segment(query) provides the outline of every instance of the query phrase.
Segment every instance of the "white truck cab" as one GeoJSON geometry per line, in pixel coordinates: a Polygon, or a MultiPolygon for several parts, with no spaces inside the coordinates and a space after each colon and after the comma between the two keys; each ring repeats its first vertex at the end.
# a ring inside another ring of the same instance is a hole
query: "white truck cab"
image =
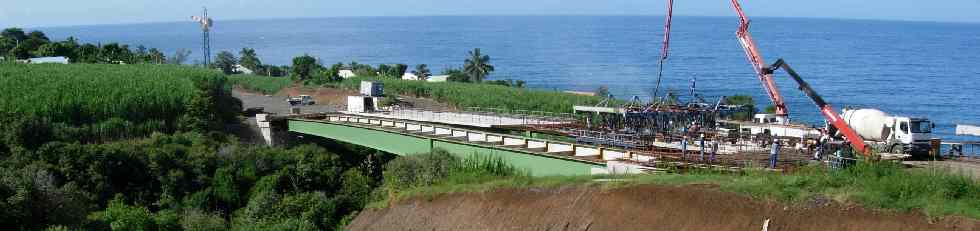
{"type": "Polygon", "coordinates": [[[927,119],[923,118],[897,117],[893,117],[896,125],[892,127],[892,138],[897,142],[908,146],[911,150],[907,149],[907,151],[924,150],[928,150],[930,139],[932,139],[932,128],[934,128],[934,124],[927,119]]]}

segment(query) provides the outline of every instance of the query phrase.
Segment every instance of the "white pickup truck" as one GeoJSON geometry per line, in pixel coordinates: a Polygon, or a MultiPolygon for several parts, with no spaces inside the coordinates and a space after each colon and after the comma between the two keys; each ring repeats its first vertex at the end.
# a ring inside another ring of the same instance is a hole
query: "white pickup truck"
{"type": "Polygon", "coordinates": [[[301,95],[298,97],[291,97],[287,98],[287,102],[292,106],[303,105],[311,105],[315,104],[315,102],[311,96],[307,95],[301,95]]]}

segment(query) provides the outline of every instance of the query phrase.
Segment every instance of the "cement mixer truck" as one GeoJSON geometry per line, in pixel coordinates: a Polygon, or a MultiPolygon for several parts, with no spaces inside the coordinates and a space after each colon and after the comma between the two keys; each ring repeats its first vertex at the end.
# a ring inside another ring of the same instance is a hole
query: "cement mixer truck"
{"type": "Polygon", "coordinates": [[[930,148],[931,131],[934,126],[928,119],[897,116],[890,115],[880,110],[874,109],[845,109],[843,111],[842,116],[845,122],[870,145],[880,152],[910,154],[918,154],[927,153],[930,148]]]}
{"type": "Polygon", "coordinates": [[[870,157],[872,149],[878,152],[900,154],[915,154],[927,153],[930,148],[931,131],[934,126],[928,119],[892,116],[879,110],[873,109],[860,109],[854,110],[844,109],[842,114],[837,114],[833,107],[829,104],[781,58],[765,69],[765,74],[771,74],[778,69],[784,69],[799,86],[799,89],[809,96],[820,109],[822,115],[826,118],[828,125],[828,131],[847,140],[856,151],[870,157]]]}

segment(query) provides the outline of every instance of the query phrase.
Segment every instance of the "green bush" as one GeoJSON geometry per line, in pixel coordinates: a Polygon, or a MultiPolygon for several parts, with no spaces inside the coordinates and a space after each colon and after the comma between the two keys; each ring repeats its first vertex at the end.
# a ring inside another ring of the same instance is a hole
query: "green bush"
{"type": "Polygon", "coordinates": [[[375,179],[364,175],[363,160],[350,157],[349,162],[341,161],[338,155],[316,146],[306,145],[289,149],[242,146],[195,133],[181,133],[174,135],[157,133],[144,139],[95,144],[52,142],[43,145],[36,150],[18,149],[0,162],[0,226],[32,230],[43,229],[52,225],[63,225],[70,228],[101,229],[179,229],[183,227],[215,228],[274,227],[296,227],[314,230],[330,230],[341,224],[345,216],[360,211],[376,187],[375,179]],[[85,214],[94,214],[88,220],[85,214]]]}
{"type": "Polygon", "coordinates": [[[386,186],[395,189],[400,189],[431,185],[442,179],[447,178],[451,172],[460,161],[458,158],[443,150],[436,150],[430,153],[411,156],[406,156],[394,159],[385,165],[384,178],[386,186]]]}
{"type": "Polygon", "coordinates": [[[155,221],[152,214],[147,208],[140,206],[127,205],[123,200],[121,196],[118,196],[110,202],[108,206],[103,212],[93,215],[93,218],[106,224],[113,230],[132,230],[136,231],[141,230],[155,230],[155,221]]]}
{"type": "Polygon", "coordinates": [[[184,230],[207,231],[216,231],[227,230],[228,228],[224,219],[216,214],[210,214],[197,210],[189,210],[185,211],[180,221],[181,228],[184,230]]]}
{"type": "Polygon", "coordinates": [[[458,184],[463,183],[472,183],[490,178],[495,178],[519,176],[529,176],[529,173],[508,163],[500,157],[471,155],[464,158],[460,158],[441,149],[437,149],[430,153],[401,157],[386,163],[384,173],[385,187],[395,191],[409,188],[430,186],[442,183],[458,184]]]}

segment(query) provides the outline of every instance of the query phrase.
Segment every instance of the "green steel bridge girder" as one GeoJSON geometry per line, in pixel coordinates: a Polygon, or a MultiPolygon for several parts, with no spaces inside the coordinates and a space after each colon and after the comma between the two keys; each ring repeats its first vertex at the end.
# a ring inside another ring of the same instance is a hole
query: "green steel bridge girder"
{"type": "Polygon", "coordinates": [[[322,137],[335,140],[363,146],[399,155],[412,155],[428,153],[435,149],[443,149],[462,158],[473,155],[482,156],[498,156],[513,166],[527,170],[532,176],[549,176],[562,175],[566,176],[583,175],[590,175],[593,168],[606,168],[600,164],[548,156],[531,152],[526,152],[491,146],[438,138],[433,138],[378,129],[326,122],[320,122],[289,119],[288,124],[289,131],[293,132],[322,137]]]}

